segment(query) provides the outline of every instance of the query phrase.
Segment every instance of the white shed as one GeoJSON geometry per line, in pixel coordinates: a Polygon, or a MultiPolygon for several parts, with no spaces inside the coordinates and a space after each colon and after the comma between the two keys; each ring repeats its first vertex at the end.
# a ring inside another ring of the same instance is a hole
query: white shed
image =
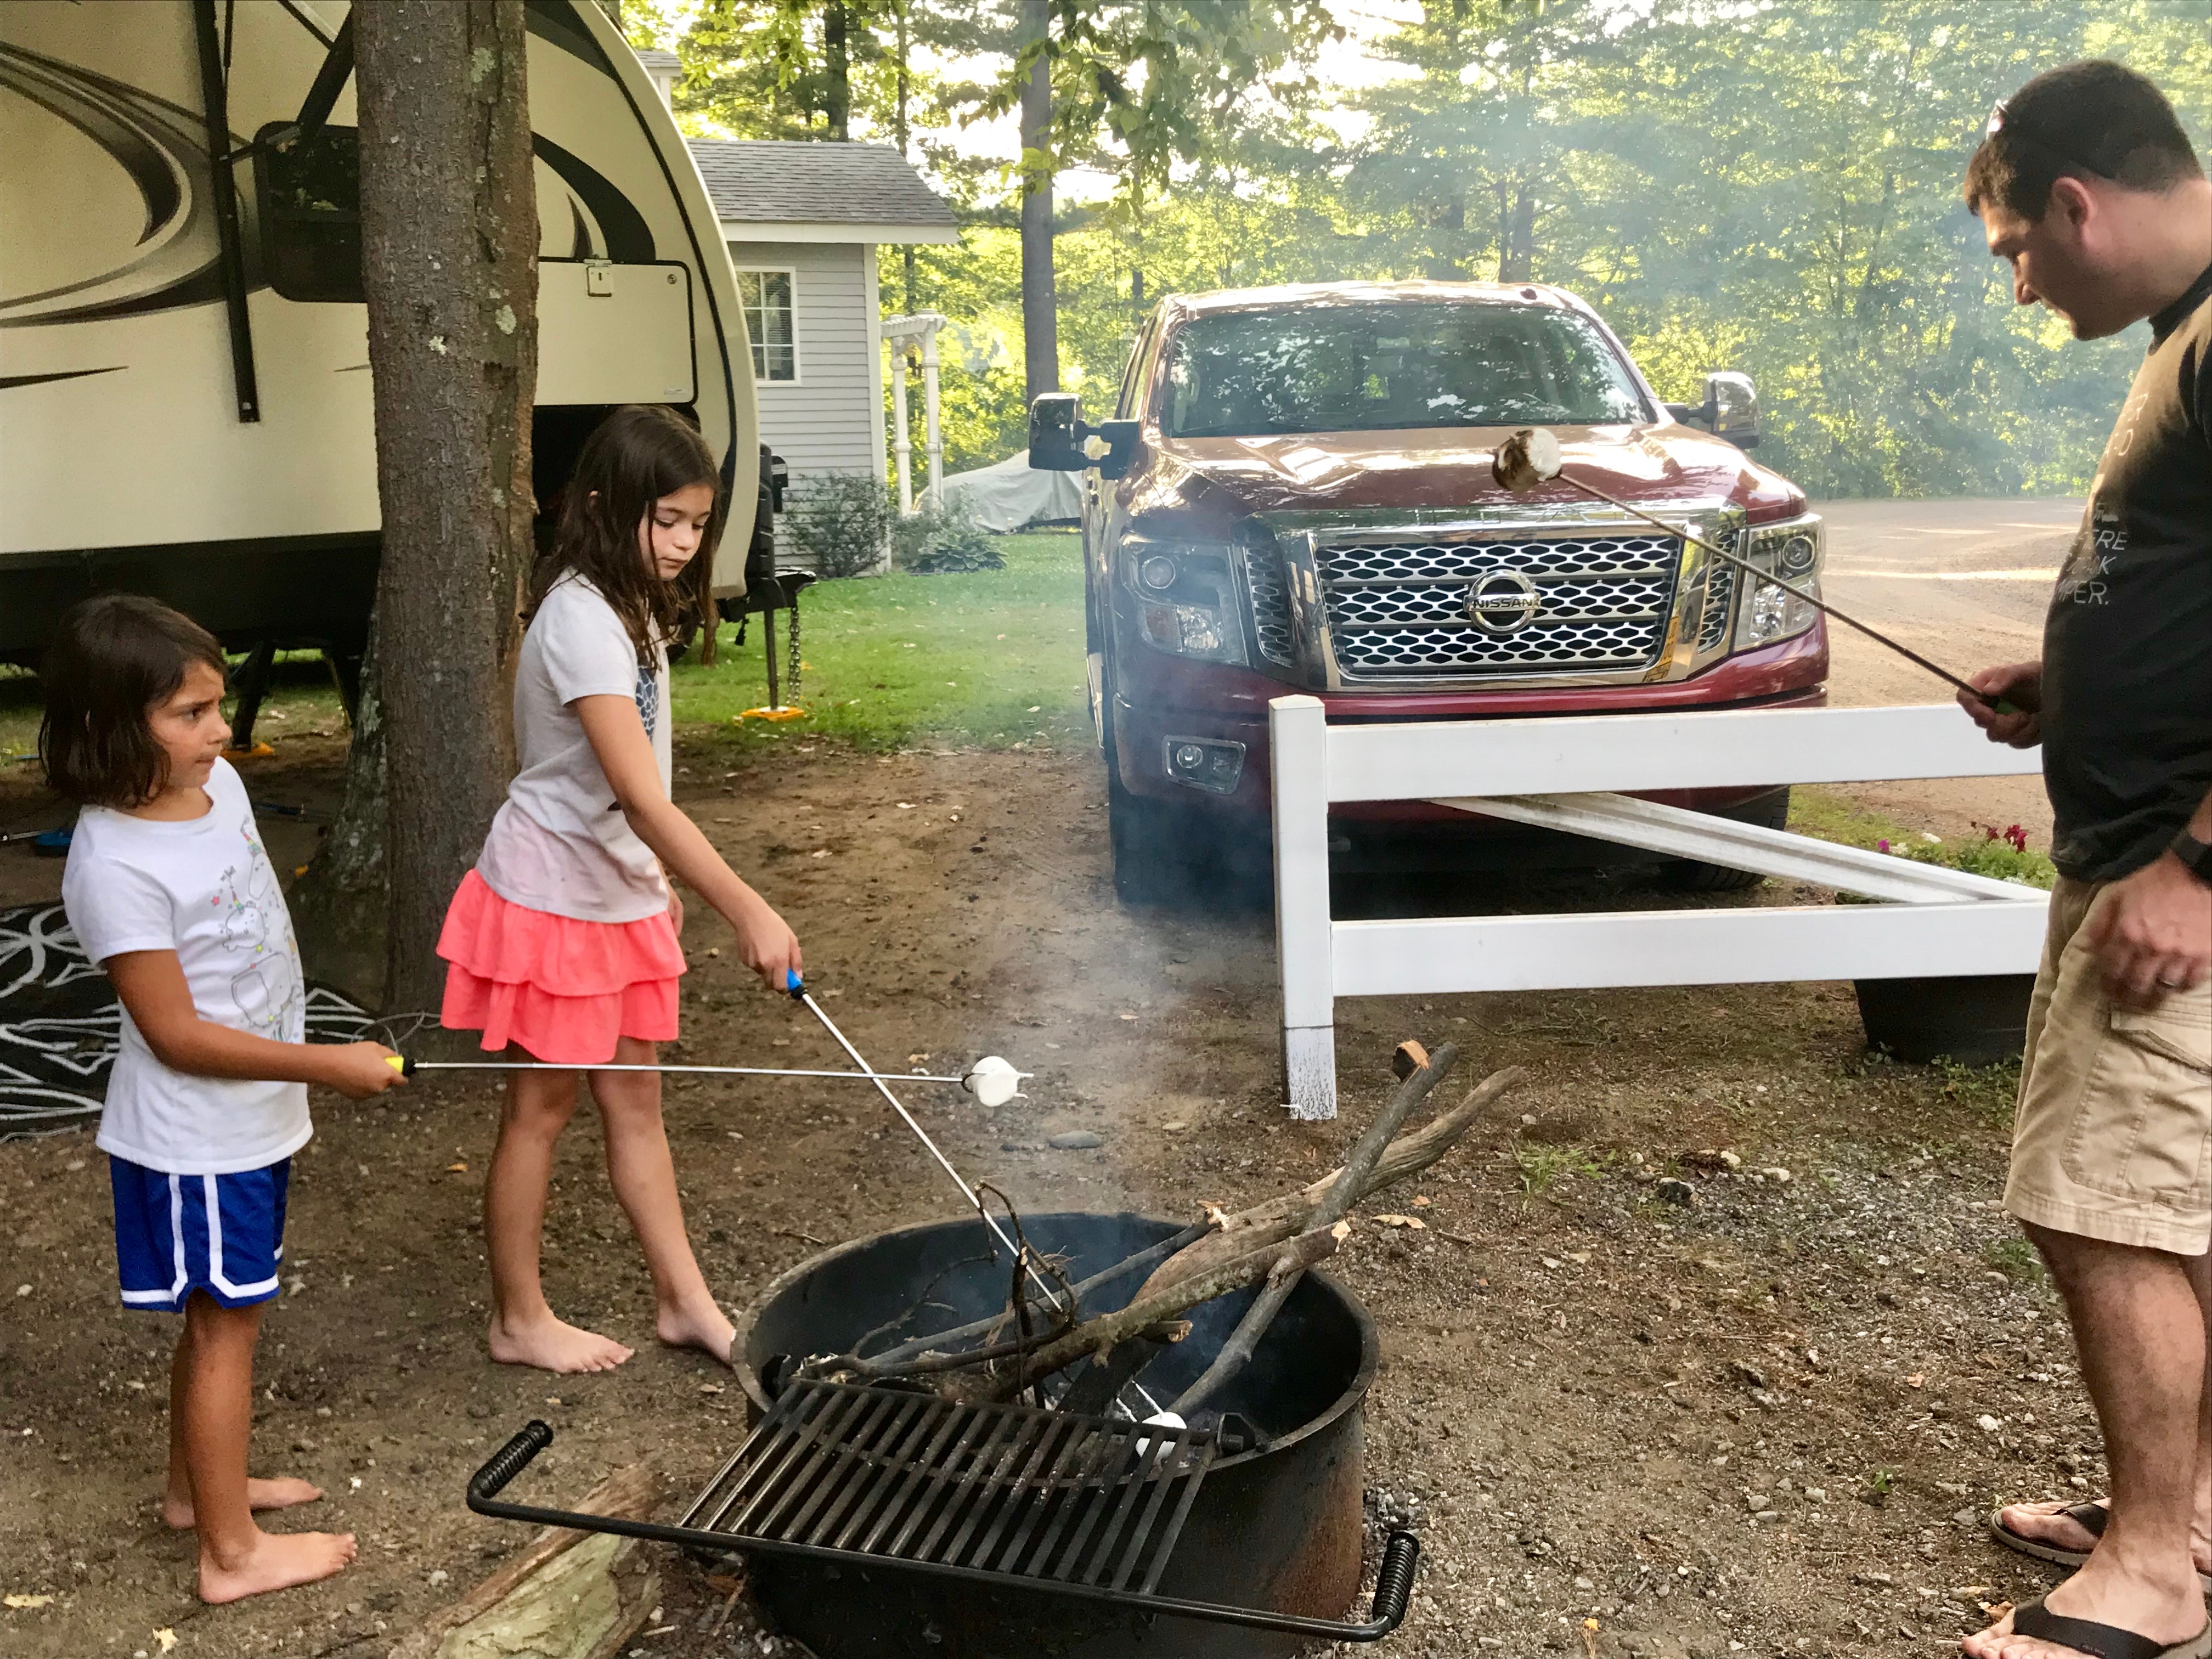
{"type": "Polygon", "coordinates": [[[886,469],[884,373],[877,251],[880,244],[952,243],[959,238],[952,211],[892,146],[853,142],[690,140],[731,253],[752,346],[762,440],[788,463],[795,504],[802,503],[807,478],[840,471],[884,478],[886,469]]]}

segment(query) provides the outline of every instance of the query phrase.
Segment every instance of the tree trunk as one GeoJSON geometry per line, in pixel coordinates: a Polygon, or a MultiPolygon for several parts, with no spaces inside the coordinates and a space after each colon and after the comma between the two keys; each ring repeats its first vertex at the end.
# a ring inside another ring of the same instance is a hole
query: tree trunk
{"type": "Polygon", "coordinates": [[[372,618],[354,708],[343,796],[339,815],[308,869],[289,897],[302,957],[313,978],[337,988],[367,1008],[388,1007],[386,941],[388,899],[386,884],[386,774],[377,629],[372,618]]]}
{"type": "Polygon", "coordinates": [[[1504,197],[1501,191],[1502,218],[1500,257],[1498,280],[1502,283],[1534,281],[1534,224],[1536,205],[1534,187],[1525,179],[1517,184],[1509,208],[1504,208],[1504,197]]]}
{"type": "MultiPolygon", "coordinates": [[[[1022,295],[1025,357],[1026,400],[1060,389],[1057,356],[1056,299],[1054,265],[1051,63],[1048,46],[1039,52],[1023,84],[1020,107],[1023,185],[1020,222],[1022,295]]],[[[1020,38],[1023,46],[1048,39],[1050,0],[1022,0],[1020,38]]]]}
{"type": "MultiPolygon", "coordinates": [[[[909,18],[907,0],[898,0],[896,17],[896,136],[902,159],[909,159],[908,105],[911,88],[909,18]]],[[[912,315],[916,312],[916,249],[910,241],[902,247],[902,313],[912,315]]]]}
{"type": "Polygon", "coordinates": [[[508,689],[521,582],[532,547],[530,421],[536,366],[534,257],[538,239],[526,92],[524,0],[380,0],[356,8],[364,287],[374,402],[383,545],[376,602],[386,782],[387,1002],[397,1009],[436,1008],[443,975],[434,949],[447,903],[476,858],[513,766],[508,689]]]}
{"type": "Polygon", "coordinates": [[[823,21],[824,102],[830,138],[842,143],[849,137],[850,87],[848,46],[848,15],[845,0],[826,0],[823,21]]]}

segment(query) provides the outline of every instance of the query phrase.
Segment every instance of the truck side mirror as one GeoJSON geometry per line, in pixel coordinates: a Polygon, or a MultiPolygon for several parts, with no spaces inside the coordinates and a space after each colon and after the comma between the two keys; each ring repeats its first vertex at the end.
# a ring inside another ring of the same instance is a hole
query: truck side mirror
{"type": "Polygon", "coordinates": [[[1032,470],[1082,471],[1092,464],[1082,453],[1081,441],[1084,432],[1076,394],[1054,392],[1039,395],[1030,406],[1029,464],[1032,470]]]}
{"type": "Polygon", "coordinates": [[[1140,439],[1141,422],[1133,420],[1114,420],[1091,426],[1080,419],[1079,399],[1073,393],[1045,393],[1035,399],[1030,408],[1029,465],[1032,469],[1079,471],[1096,467],[1104,478],[1123,477],[1133,463],[1140,439]]]}
{"type": "Polygon", "coordinates": [[[1114,420],[1099,422],[1085,445],[1087,454],[1103,441],[1106,453],[1097,457],[1094,463],[1103,478],[1117,478],[1125,475],[1134,463],[1140,441],[1141,423],[1135,420],[1114,420]]]}
{"type": "Polygon", "coordinates": [[[1759,404],[1753,383],[1747,374],[1725,370],[1707,374],[1705,383],[1705,402],[1699,415],[1712,433],[1746,451],[1756,447],[1760,441],[1759,404]]]}

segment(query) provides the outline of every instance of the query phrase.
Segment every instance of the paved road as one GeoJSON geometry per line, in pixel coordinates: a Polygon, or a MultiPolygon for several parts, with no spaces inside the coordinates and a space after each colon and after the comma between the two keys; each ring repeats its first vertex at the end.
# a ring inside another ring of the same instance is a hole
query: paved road
{"type": "MultiPolygon", "coordinates": [[[[2043,617],[2057,570],[2082,514],[2081,500],[1832,501],[1818,505],[1829,526],[1824,594],[1832,602],[1963,677],[1982,667],[2039,656],[2043,617]]],[[[2022,823],[2040,848],[2049,846],[2049,811],[2039,779],[2033,777],[1864,787],[1850,793],[1911,825],[1948,835],[1967,832],[1972,821],[2022,823]]],[[[1948,701],[1951,692],[1941,682],[1848,628],[1832,623],[1831,702],[1844,706],[1879,706],[1948,701]]]]}

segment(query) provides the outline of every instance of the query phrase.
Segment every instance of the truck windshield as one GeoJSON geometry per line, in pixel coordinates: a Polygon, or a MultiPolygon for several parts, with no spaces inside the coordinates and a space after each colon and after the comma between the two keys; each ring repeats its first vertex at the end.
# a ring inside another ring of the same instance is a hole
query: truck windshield
{"type": "Polygon", "coordinates": [[[1650,418],[1644,400],[1614,349],[1585,318],[1555,308],[1459,302],[1318,307],[1200,315],[1185,321],[1168,344],[1160,421],[1166,437],[1252,435],[1434,427],[1625,423],[1650,418]]]}

